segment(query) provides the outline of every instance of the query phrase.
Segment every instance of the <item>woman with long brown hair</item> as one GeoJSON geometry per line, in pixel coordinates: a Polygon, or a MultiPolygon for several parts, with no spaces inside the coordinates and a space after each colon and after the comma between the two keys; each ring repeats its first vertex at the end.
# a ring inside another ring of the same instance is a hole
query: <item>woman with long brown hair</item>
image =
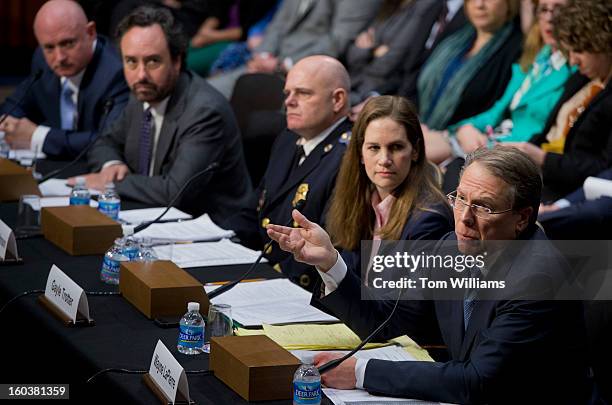
{"type": "Polygon", "coordinates": [[[435,169],[426,159],[423,135],[415,109],[406,99],[394,96],[373,97],[365,106],[354,125],[352,138],[342,162],[333,198],[327,218],[327,229],[334,244],[343,250],[350,251],[358,250],[361,240],[378,239],[393,240],[438,239],[452,229],[451,215],[444,196],[438,188],[435,169]]]}

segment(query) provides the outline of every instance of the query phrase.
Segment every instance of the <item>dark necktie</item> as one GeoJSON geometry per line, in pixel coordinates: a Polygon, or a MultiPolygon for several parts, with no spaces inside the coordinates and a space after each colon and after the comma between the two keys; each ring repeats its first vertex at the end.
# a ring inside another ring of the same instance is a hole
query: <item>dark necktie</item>
{"type": "Polygon", "coordinates": [[[294,168],[296,168],[300,166],[300,162],[305,155],[304,147],[301,145],[297,145],[295,154],[294,163],[294,168]]]}
{"type": "Polygon", "coordinates": [[[143,113],[142,123],[141,127],[139,143],[139,160],[138,173],[142,175],[148,176],[151,159],[153,124],[152,114],[149,107],[143,113]]]}
{"type": "Polygon", "coordinates": [[[449,12],[448,7],[446,1],[443,1],[443,6],[437,21],[439,25],[438,26],[438,30],[436,35],[436,39],[439,38],[444,31],[446,27],[447,23],[447,19],[448,13],[449,12]]]}
{"type": "MultiPolygon", "coordinates": [[[[468,327],[473,311],[477,301],[478,288],[468,288],[466,291],[464,300],[463,304],[464,326],[464,331],[466,331],[468,327]]],[[[482,277],[482,273],[480,267],[474,267],[470,269],[470,278],[475,280],[482,277]]]]}

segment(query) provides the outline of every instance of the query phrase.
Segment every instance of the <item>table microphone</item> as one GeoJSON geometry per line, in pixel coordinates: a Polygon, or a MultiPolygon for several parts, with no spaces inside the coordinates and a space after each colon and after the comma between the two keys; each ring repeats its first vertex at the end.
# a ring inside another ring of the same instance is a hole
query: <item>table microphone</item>
{"type": "Polygon", "coordinates": [[[204,169],[198,172],[188,179],[175,195],[167,206],[165,210],[156,218],[154,220],[143,223],[132,228],[131,226],[124,226],[124,236],[128,236],[141,231],[147,228],[151,225],[160,221],[162,217],[166,214],[178,199],[178,198],[182,196],[186,189],[197,179],[211,171],[216,170],[219,166],[219,162],[213,162],[204,169]]]}
{"type": "Polygon", "coordinates": [[[40,79],[43,73],[43,69],[38,69],[31,77],[30,81],[19,100],[0,118],[0,124],[2,124],[11,114],[15,109],[21,105],[25,98],[29,93],[33,84],[40,79]]]}
{"type": "MultiPolygon", "coordinates": [[[[86,146],[75,158],[65,165],[57,169],[50,172],[46,175],[41,178],[39,182],[40,183],[55,177],[62,172],[71,167],[79,161],[91,148],[95,143],[98,137],[94,136],[89,142],[86,146]]],[[[101,122],[102,123],[99,127],[99,131],[102,131],[106,123],[109,114],[111,110],[114,105],[114,98],[110,98],[105,101],[104,106],[101,122]]]]}
{"type": "Polygon", "coordinates": [[[318,367],[319,375],[324,373],[332,370],[338,366],[344,361],[353,355],[360,350],[375,336],[388,324],[395,312],[401,298],[405,290],[400,290],[400,291],[391,312],[384,322],[382,323],[368,336],[357,346],[347,354],[340,358],[332,360],[318,367]]]}
{"type": "MultiPolygon", "coordinates": [[[[263,248],[260,254],[256,260],[242,276],[236,280],[227,283],[208,293],[209,299],[212,299],[228,291],[247,278],[256,266],[258,264],[259,264],[265,252],[271,245],[274,241],[270,239],[263,248]]],[[[303,199],[296,202],[294,209],[301,211],[307,201],[303,199]]],[[[284,226],[290,226],[293,221],[292,217],[284,226]]]]}

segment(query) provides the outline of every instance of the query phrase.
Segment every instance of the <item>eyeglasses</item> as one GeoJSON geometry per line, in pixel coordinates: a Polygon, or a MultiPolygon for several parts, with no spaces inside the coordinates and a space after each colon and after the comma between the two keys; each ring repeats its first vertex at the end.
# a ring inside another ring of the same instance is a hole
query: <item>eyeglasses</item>
{"type": "Polygon", "coordinates": [[[547,15],[551,17],[555,17],[560,13],[561,7],[561,6],[548,7],[544,6],[538,6],[536,9],[536,15],[541,18],[542,18],[547,15]]]}
{"type": "Polygon", "coordinates": [[[500,211],[494,211],[490,208],[475,204],[469,204],[463,199],[456,196],[457,191],[454,191],[446,195],[448,199],[450,205],[456,210],[462,214],[465,210],[465,209],[469,207],[473,215],[483,219],[489,219],[493,215],[501,214],[512,211],[512,208],[500,211]]]}

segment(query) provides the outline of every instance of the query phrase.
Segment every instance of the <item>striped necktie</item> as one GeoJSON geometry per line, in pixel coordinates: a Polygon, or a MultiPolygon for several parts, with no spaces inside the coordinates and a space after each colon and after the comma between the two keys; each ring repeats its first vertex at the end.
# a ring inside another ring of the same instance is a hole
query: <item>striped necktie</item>
{"type": "Polygon", "coordinates": [[[65,80],[62,86],[60,96],[60,106],[61,124],[61,128],[65,130],[70,130],[74,129],[75,125],[75,119],[76,107],[73,98],[74,91],[70,86],[68,80],[65,80]]]}
{"type": "Polygon", "coordinates": [[[148,176],[150,167],[151,157],[152,142],[153,122],[151,109],[147,108],[143,113],[142,123],[141,127],[139,143],[139,160],[138,173],[142,175],[148,176]]]}

